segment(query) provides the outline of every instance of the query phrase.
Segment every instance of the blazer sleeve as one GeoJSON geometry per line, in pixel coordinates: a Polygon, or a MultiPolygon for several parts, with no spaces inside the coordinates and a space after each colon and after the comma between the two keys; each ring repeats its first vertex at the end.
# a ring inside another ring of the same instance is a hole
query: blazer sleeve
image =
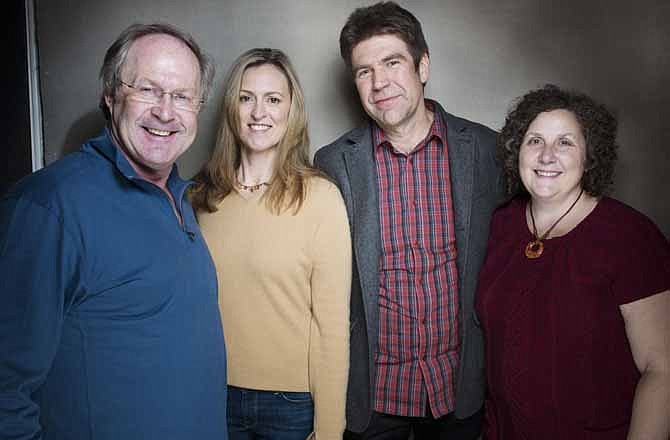
{"type": "Polygon", "coordinates": [[[331,166],[330,162],[327,157],[326,153],[325,153],[328,146],[320,148],[315,154],[314,157],[314,166],[318,168],[327,174],[331,178],[335,179],[335,173],[331,166]]]}

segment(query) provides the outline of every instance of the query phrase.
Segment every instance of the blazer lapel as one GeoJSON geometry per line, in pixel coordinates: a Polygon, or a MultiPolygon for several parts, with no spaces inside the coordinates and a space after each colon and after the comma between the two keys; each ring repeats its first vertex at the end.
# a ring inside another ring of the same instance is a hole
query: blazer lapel
{"type": "MultiPolygon", "coordinates": [[[[379,258],[381,249],[380,227],[376,171],[370,134],[370,130],[365,128],[356,131],[350,139],[351,143],[350,147],[344,154],[347,171],[350,183],[353,215],[352,230],[353,243],[367,321],[368,329],[368,335],[376,337],[378,329],[379,258]]],[[[376,347],[376,340],[370,342],[372,347],[376,347]]]]}
{"type": "Polygon", "coordinates": [[[474,172],[474,151],[472,134],[459,120],[447,113],[440,107],[447,126],[447,140],[448,144],[451,187],[455,226],[455,233],[457,253],[457,264],[460,280],[467,272],[466,266],[469,248],[468,232],[470,229],[474,172]]]}

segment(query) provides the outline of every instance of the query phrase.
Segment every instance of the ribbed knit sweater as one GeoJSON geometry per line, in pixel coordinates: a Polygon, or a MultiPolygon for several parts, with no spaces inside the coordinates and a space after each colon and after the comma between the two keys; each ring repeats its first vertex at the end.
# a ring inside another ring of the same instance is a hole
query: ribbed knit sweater
{"type": "Polygon", "coordinates": [[[278,215],[271,212],[260,192],[242,195],[234,191],[223,199],[216,212],[200,214],[199,221],[217,269],[219,288],[219,302],[226,339],[229,385],[260,390],[285,391],[308,391],[312,393],[315,411],[314,429],[317,439],[341,439],[345,424],[345,409],[349,347],[349,296],[351,277],[351,244],[346,210],[338,189],[325,179],[316,177],[309,180],[306,199],[298,213],[289,208],[278,215]]]}

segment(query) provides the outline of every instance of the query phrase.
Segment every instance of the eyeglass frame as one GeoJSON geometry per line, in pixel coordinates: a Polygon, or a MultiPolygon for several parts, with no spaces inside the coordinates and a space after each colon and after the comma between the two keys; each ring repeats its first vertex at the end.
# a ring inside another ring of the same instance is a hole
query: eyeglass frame
{"type": "Polygon", "coordinates": [[[120,84],[127,87],[133,91],[130,96],[134,97],[137,101],[149,104],[159,105],[164,95],[169,95],[170,96],[172,104],[176,109],[193,112],[198,112],[205,103],[204,99],[195,97],[191,98],[187,96],[182,96],[190,105],[194,105],[194,107],[183,107],[178,105],[178,95],[183,93],[176,91],[169,92],[164,90],[160,87],[152,85],[144,86],[140,87],[140,86],[130,84],[120,79],[116,79],[120,84]],[[149,90],[142,91],[143,88],[151,89],[152,98],[145,96],[136,96],[145,92],[149,92],[149,90]]]}

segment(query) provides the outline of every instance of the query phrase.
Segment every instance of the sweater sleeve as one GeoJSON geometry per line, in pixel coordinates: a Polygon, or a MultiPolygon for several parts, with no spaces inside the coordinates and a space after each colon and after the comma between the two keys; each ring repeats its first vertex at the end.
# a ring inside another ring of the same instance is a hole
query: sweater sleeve
{"type": "Polygon", "coordinates": [[[7,198],[0,202],[0,438],[22,440],[41,438],[40,409],[33,396],[44,382],[57,351],[61,333],[66,296],[66,291],[76,269],[76,254],[59,218],[46,208],[21,198],[7,198]]]}
{"type": "Polygon", "coordinates": [[[310,330],[309,353],[309,375],[310,389],[314,402],[314,430],[317,440],[341,439],[346,424],[345,417],[346,392],[349,363],[349,304],[351,280],[351,242],[346,210],[338,189],[333,185],[328,183],[326,195],[319,196],[320,220],[315,233],[312,250],[314,258],[311,280],[312,322],[310,330]]]}

